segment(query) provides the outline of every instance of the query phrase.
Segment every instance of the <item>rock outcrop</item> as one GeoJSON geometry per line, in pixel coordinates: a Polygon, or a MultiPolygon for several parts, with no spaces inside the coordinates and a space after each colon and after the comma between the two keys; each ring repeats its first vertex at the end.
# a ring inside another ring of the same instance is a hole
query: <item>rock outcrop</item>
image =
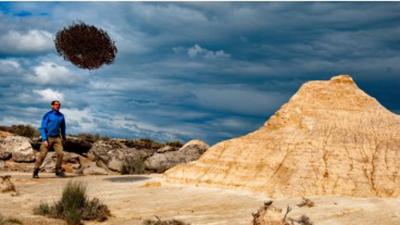
{"type": "Polygon", "coordinates": [[[133,159],[141,159],[145,158],[149,156],[148,152],[145,151],[127,147],[122,141],[118,140],[111,140],[105,141],[101,140],[96,142],[89,151],[88,155],[91,160],[96,161],[100,161],[100,165],[102,165],[106,170],[110,170],[116,172],[121,172],[124,160],[128,158],[133,159]]]}
{"type": "MultiPolygon", "coordinates": [[[[207,144],[198,140],[192,140],[183,146],[179,141],[175,141],[162,143],[148,139],[99,138],[88,135],[86,136],[68,136],[66,141],[63,142],[64,157],[62,166],[67,173],[86,175],[129,174],[136,174],[158,172],[162,172],[178,164],[198,159],[203,152],[208,148],[207,144]]],[[[12,133],[0,131],[0,170],[7,171],[11,171],[32,172],[34,166],[35,156],[40,156],[40,146],[42,142],[39,137],[28,138],[12,133]]],[[[57,155],[51,147],[41,167],[41,172],[54,173],[57,155]]]]}
{"type": "Polygon", "coordinates": [[[138,149],[134,147],[127,147],[129,146],[135,146],[124,140],[113,139],[111,140],[101,140],[94,143],[88,154],[88,158],[94,161],[104,169],[110,172],[122,172],[124,163],[139,164],[147,172],[162,172],[180,163],[184,163],[198,159],[206,150],[209,146],[205,143],[199,140],[192,140],[188,142],[180,148],[168,145],[163,146],[157,149],[153,149],[149,146],[144,148],[138,149]]]}
{"type": "Polygon", "coordinates": [[[361,90],[349,75],[338,75],[326,81],[311,81],[302,85],[295,95],[272,116],[257,130],[246,135],[220,142],[209,148],[198,160],[175,166],[165,172],[164,177],[167,182],[249,190],[257,192],[262,192],[269,196],[276,197],[288,197],[314,195],[384,196],[400,196],[400,117],[383,107],[378,101],[361,90]]]}
{"type": "Polygon", "coordinates": [[[179,149],[177,150],[169,146],[166,146],[160,149],[150,157],[147,158],[144,163],[147,169],[155,171],[159,173],[163,172],[168,169],[178,164],[196,160],[208,149],[208,145],[202,141],[198,140],[191,140],[179,149]]]}
{"type": "Polygon", "coordinates": [[[8,136],[6,137],[0,141],[0,159],[5,160],[11,157],[12,160],[16,162],[33,162],[34,160],[34,152],[30,142],[30,139],[25,137],[19,136],[8,136]]]}

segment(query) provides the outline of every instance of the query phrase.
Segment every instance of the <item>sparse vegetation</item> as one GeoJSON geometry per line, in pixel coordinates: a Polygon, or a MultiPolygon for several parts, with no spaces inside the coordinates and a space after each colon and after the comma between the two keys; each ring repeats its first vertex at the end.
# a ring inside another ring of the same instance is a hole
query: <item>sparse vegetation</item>
{"type": "Polygon", "coordinates": [[[80,133],[78,134],[72,136],[74,136],[89,142],[93,143],[99,140],[110,140],[110,137],[105,135],[96,134],[84,133],[80,133]]]}
{"type": "Polygon", "coordinates": [[[142,224],[145,225],[191,225],[188,223],[184,222],[180,220],[173,219],[165,220],[161,220],[159,217],[155,216],[155,219],[148,219],[144,220],[142,224]]]}
{"type": "Polygon", "coordinates": [[[158,142],[150,139],[144,138],[142,139],[130,140],[126,140],[124,144],[128,147],[132,148],[141,149],[151,149],[155,150],[160,148],[164,146],[164,144],[158,142]]]}
{"type": "Polygon", "coordinates": [[[40,133],[38,129],[30,125],[19,124],[17,125],[12,125],[11,127],[7,126],[0,126],[0,130],[5,131],[16,134],[17,135],[27,137],[29,138],[38,137],[40,136],[40,133]]]}
{"type": "Polygon", "coordinates": [[[183,145],[184,144],[179,141],[168,141],[170,142],[166,142],[165,145],[168,145],[172,147],[179,148],[183,146],[183,145]]]}
{"type": "Polygon", "coordinates": [[[6,218],[2,215],[0,213],[0,225],[4,225],[19,224],[24,224],[21,221],[15,218],[6,218]]]}
{"type": "Polygon", "coordinates": [[[55,218],[59,218],[64,220],[70,225],[78,225],[82,224],[82,220],[90,220],[105,221],[111,215],[109,210],[107,206],[100,202],[100,200],[96,198],[89,200],[86,193],[86,186],[79,182],[69,181],[64,189],[62,196],[60,200],[52,205],[50,205],[47,203],[41,203],[38,207],[34,208],[34,214],[39,215],[47,216],[55,218]]]}
{"type": "Polygon", "coordinates": [[[145,171],[144,158],[142,157],[128,157],[124,159],[121,169],[121,174],[143,174],[145,171]]]}

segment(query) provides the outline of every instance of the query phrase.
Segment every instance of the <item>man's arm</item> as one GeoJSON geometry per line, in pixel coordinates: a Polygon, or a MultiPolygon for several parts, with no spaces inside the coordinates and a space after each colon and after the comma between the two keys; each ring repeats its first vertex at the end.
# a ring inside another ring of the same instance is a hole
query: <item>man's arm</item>
{"type": "Polygon", "coordinates": [[[42,141],[47,141],[47,127],[48,119],[48,115],[47,113],[43,116],[40,129],[42,141]]]}
{"type": "Polygon", "coordinates": [[[61,123],[61,131],[62,139],[65,140],[66,140],[66,130],[65,117],[63,116],[61,123]]]}

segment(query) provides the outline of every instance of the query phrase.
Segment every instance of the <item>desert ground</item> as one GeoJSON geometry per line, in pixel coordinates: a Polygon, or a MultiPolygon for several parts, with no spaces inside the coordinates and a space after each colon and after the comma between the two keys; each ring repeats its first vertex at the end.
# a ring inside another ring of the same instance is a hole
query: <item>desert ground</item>
{"type": "MultiPolygon", "coordinates": [[[[263,195],[245,191],[189,186],[165,183],[161,174],[140,175],[94,176],[76,176],[70,175],[66,178],[57,178],[52,174],[41,173],[41,179],[32,179],[30,173],[12,172],[1,172],[0,175],[11,175],[19,193],[16,197],[8,193],[0,194],[0,211],[4,216],[17,218],[25,224],[65,224],[64,221],[33,215],[32,209],[42,201],[53,202],[61,196],[63,186],[70,180],[78,180],[87,184],[89,197],[98,197],[111,209],[112,217],[105,222],[85,222],[85,224],[141,224],[144,219],[158,217],[162,219],[178,219],[193,224],[221,225],[226,224],[248,225],[252,223],[252,214],[270,198],[263,195]]],[[[400,224],[400,198],[368,198],[336,197],[332,196],[318,197],[307,196],[316,204],[312,207],[297,207],[297,203],[301,202],[301,198],[283,199],[273,199],[275,206],[284,209],[289,205],[293,210],[288,214],[294,219],[304,214],[308,216],[315,225],[393,225],[400,224]]]]}

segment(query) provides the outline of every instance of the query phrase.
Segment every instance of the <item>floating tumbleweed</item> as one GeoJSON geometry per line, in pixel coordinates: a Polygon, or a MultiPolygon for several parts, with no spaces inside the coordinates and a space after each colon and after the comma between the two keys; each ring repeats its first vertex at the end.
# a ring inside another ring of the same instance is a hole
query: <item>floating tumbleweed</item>
{"type": "Polygon", "coordinates": [[[65,59],[82,69],[96,69],[100,67],[104,64],[110,64],[114,61],[117,51],[115,43],[104,30],[98,28],[92,25],[88,25],[82,22],[80,22],[63,28],[63,29],[57,32],[55,40],[54,40],[57,53],[65,59]]]}

